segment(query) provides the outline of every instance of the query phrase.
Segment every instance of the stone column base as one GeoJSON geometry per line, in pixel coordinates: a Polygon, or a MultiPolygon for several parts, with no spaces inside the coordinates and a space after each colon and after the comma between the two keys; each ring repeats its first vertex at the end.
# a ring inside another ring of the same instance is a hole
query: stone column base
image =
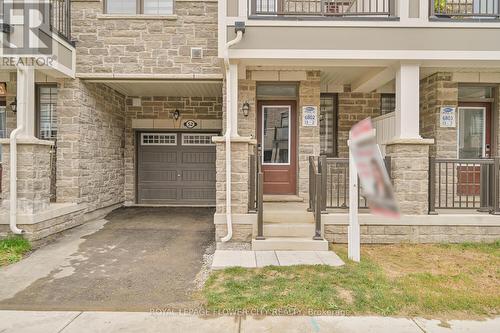
{"type": "Polygon", "coordinates": [[[395,196],[400,208],[402,214],[407,215],[419,215],[428,214],[428,189],[429,167],[429,146],[434,143],[434,139],[396,139],[386,144],[386,154],[391,157],[391,178],[393,181],[395,196]]]}
{"type": "MultiPolygon", "coordinates": [[[[17,188],[18,214],[35,214],[47,208],[50,202],[51,162],[51,150],[54,143],[51,141],[41,140],[34,138],[19,138],[17,141],[17,188]]],[[[2,145],[2,162],[3,171],[2,173],[3,207],[9,208],[10,186],[10,143],[9,139],[2,139],[0,142],[2,145]]]]}

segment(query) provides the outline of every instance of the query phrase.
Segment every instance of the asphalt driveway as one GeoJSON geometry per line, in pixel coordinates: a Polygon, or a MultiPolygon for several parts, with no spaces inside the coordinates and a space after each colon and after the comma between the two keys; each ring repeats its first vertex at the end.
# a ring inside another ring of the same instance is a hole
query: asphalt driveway
{"type": "Polygon", "coordinates": [[[36,251],[27,258],[16,264],[0,269],[0,309],[38,310],[149,311],[153,309],[187,309],[199,305],[193,295],[203,271],[203,257],[213,250],[214,237],[213,210],[209,208],[119,208],[103,220],[91,222],[67,232],[58,240],[36,251]]]}

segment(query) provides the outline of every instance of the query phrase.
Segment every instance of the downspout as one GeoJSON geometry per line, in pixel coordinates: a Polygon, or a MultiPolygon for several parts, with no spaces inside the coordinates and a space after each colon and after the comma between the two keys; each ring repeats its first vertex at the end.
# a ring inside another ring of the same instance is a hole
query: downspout
{"type": "MultiPolygon", "coordinates": [[[[21,116],[21,120],[19,126],[11,132],[10,137],[10,172],[9,170],[10,200],[9,204],[10,206],[9,212],[10,216],[9,221],[10,229],[13,234],[22,234],[25,232],[17,227],[17,138],[18,134],[24,130],[24,117],[21,116]]],[[[17,111],[24,112],[26,97],[24,88],[23,90],[23,96],[18,96],[18,103],[19,103],[17,111]]],[[[17,66],[18,71],[23,71],[22,66],[17,66]]],[[[19,113],[17,117],[20,117],[19,113]]],[[[19,79],[18,82],[19,85],[19,79]]]]}
{"type": "Polygon", "coordinates": [[[226,83],[226,128],[225,139],[226,161],[226,213],[227,235],[221,239],[222,242],[226,242],[230,240],[233,234],[232,221],[232,212],[231,205],[232,207],[231,184],[232,180],[231,173],[232,173],[231,166],[231,139],[232,127],[231,125],[232,121],[231,98],[232,100],[231,91],[230,66],[229,59],[229,48],[242,40],[244,30],[237,30],[236,37],[232,40],[226,43],[225,47],[224,60],[226,83]]]}

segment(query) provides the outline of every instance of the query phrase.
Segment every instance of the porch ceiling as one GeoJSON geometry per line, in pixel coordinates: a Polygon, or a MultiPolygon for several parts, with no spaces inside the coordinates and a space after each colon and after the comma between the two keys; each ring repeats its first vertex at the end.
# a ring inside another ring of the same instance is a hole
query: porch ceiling
{"type": "Polygon", "coordinates": [[[222,81],[218,80],[111,80],[107,81],[101,80],[99,82],[104,83],[111,88],[127,96],[171,96],[194,97],[222,97],[222,81]]]}

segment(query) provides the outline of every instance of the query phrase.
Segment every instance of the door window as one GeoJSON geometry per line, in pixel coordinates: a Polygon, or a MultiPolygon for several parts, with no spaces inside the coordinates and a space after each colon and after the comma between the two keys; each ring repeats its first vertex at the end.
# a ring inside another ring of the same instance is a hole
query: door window
{"type": "Polygon", "coordinates": [[[485,151],[485,129],[486,119],[485,121],[486,108],[482,107],[459,107],[458,138],[458,154],[460,159],[475,159],[484,157],[485,151]]]}
{"type": "Polygon", "coordinates": [[[291,138],[290,127],[290,119],[291,111],[290,106],[263,106],[262,110],[263,114],[262,121],[262,127],[263,163],[266,164],[290,164],[290,142],[291,138]]]}

